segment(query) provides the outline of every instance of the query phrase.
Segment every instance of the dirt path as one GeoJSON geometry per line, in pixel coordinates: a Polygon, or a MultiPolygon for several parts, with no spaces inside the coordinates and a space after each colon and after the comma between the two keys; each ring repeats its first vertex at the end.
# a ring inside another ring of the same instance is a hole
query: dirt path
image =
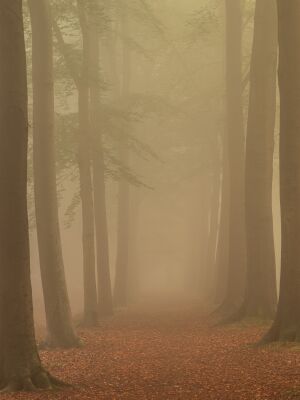
{"type": "Polygon", "coordinates": [[[237,326],[222,328],[209,328],[204,322],[196,308],[192,307],[173,308],[169,307],[161,311],[148,309],[142,313],[138,310],[133,310],[129,313],[122,313],[93,330],[80,332],[85,344],[84,348],[66,351],[42,352],[42,357],[46,365],[53,373],[74,385],[74,389],[61,392],[9,395],[2,396],[3,399],[81,399],[152,399],[161,400],[168,399],[253,400],[257,399],[270,400],[300,399],[300,350],[294,347],[276,347],[257,349],[250,345],[257,341],[266,327],[237,326]]]}

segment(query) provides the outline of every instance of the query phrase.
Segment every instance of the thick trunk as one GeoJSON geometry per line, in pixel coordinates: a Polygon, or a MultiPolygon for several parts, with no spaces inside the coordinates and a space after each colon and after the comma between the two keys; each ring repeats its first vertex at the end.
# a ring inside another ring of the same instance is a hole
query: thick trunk
{"type": "Polygon", "coordinates": [[[34,183],[36,219],[39,253],[48,334],[47,343],[51,346],[67,347],[78,345],[78,339],[74,331],[66,283],[61,244],[59,224],[55,164],[54,131],[54,98],[53,65],[52,33],[51,20],[49,6],[46,0],[29,0],[32,28],[33,62],[33,157],[34,183]]]}
{"type": "Polygon", "coordinates": [[[273,326],[264,339],[266,341],[284,340],[295,341],[300,341],[300,250],[299,241],[300,217],[299,207],[300,201],[300,191],[299,187],[300,177],[300,117],[299,113],[300,101],[300,55],[298,50],[300,46],[300,1],[294,1],[278,0],[279,46],[279,82],[281,102],[280,107],[280,191],[281,213],[281,231],[282,237],[280,297],[276,316],[273,326]]]}
{"type": "Polygon", "coordinates": [[[78,140],[79,146],[79,162],[80,188],[82,219],[82,238],[83,260],[84,303],[84,309],[83,324],[87,326],[95,326],[98,320],[97,309],[97,297],[95,255],[94,209],[93,196],[93,190],[91,168],[91,149],[90,120],[89,109],[90,105],[89,100],[89,35],[84,4],[82,0],[78,0],[78,7],[82,36],[83,45],[81,74],[78,89],[79,138],[78,140]]]}
{"type": "Polygon", "coordinates": [[[272,196],[273,163],[276,95],[277,42],[276,3],[272,0],[257,0],[255,13],[254,36],[250,76],[250,93],[248,123],[246,146],[246,232],[247,254],[246,296],[241,316],[271,318],[275,314],[277,298],[276,293],[276,278],[275,255],[273,231],[272,196]]]}
{"type": "MultiPolygon", "coordinates": [[[[95,15],[90,15],[90,79],[91,131],[93,138],[92,160],[93,172],[94,200],[96,237],[97,259],[98,304],[98,310],[99,316],[108,316],[113,314],[113,307],[110,272],[107,214],[106,207],[105,178],[105,172],[101,125],[99,119],[100,102],[99,73],[99,35],[97,27],[98,21],[95,15]]],[[[94,12],[96,4],[91,0],[91,10],[94,12]]]]}
{"type": "Polygon", "coordinates": [[[22,1],[2,0],[0,4],[0,54],[1,58],[0,69],[0,181],[2,192],[0,199],[0,240],[1,244],[0,267],[0,341],[1,345],[0,362],[0,383],[2,391],[32,390],[37,387],[42,388],[50,388],[54,380],[42,368],[36,346],[34,330],[32,296],[30,277],[29,241],[26,192],[27,188],[27,151],[28,129],[27,104],[26,61],[22,16],[22,1]]]}
{"type": "Polygon", "coordinates": [[[228,152],[230,180],[229,211],[229,243],[228,266],[228,282],[226,298],[223,307],[225,313],[234,311],[243,302],[244,288],[246,255],[245,246],[245,233],[244,184],[244,138],[243,115],[242,90],[242,22],[240,0],[226,0],[225,4],[226,8],[226,97],[227,123],[226,128],[227,144],[228,148],[223,150],[228,152]]]}

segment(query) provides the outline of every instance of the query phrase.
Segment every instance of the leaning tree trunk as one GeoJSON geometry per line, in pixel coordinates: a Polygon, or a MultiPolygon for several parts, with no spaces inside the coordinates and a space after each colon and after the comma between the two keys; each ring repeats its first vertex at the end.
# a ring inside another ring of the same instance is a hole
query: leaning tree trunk
{"type": "Polygon", "coordinates": [[[32,29],[33,58],[32,62],[33,92],[33,162],[36,220],[40,264],[48,333],[47,346],[70,347],[78,345],[79,340],[74,331],[65,277],[59,225],[55,164],[54,129],[54,92],[53,69],[52,29],[49,5],[47,0],[29,0],[32,29]]]}
{"type": "Polygon", "coordinates": [[[279,82],[281,102],[280,107],[280,188],[282,249],[281,250],[281,274],[279,303],[275,320],[270,330],[263,340],[268,341],[300,341],[300,248],[299,244],[300,214],[299,210],[300,198],[300,157],[300,116],[299,112],[300,104],[300,55],[299,51],[300,43],[300,1],[294,1],[278,0],[279,48],[279,82]]]}
{"type": "Polygon", "coordinates": [[[91,14],[89,19],[90,31],[90,92],[91,132],[93,139],[92,159],[93,171],[94,199],[96,236],[97,262],[98,304],[98,312],[99,316],[108,316],[113,314],[113,304],[111,284],[109,256],[109,250],[105,185],[105,170],[102,137],[102,130],[99,119],[100,102],[99,49],[99,39],[98,24],[99,14],[95,9],[97,10],[97,1],[90,0],[91,14]]]}
{"type": "Polygon", "coordinates": [[[84,307],[83,324],[87,326],[96,326],[98,321],[97,300],[96,275],[95,256],[95,239],[93,189],[91,169],[91,143],[89,81],[89,51],[90,45],[88,24],[84,0],[78,0],[77,3],[83,42],[81,74],[77,84],[78,92],[79,137],[78,139],[79,147],[79,158],[80,189],[82,218],[82,236],[83,258],[84,303],[84,307]]]}
{"type": "Polygon", "coordinates": [[[25,390],[32,390],[36,388],[50,388],[56,381],[42,368],[36,346],[34,330],[32,296],[30,277],[29,237],[28,228],[27,205],[27,152],[28,130],[27,99],[26,62],[21,0],[1,0],[0,5],[0,53],[1,59],[0,70],[0,181],[2,192],[0,198],[0,240],[1,244],[0,267],[0,341],[1,345],[0,364],[0,386],[3,392],[25,390]]]}
{"type": "Polygon", "coordinates": [[[247,254],[246,295],[239,318],[247,316],[254,317],[272,318],[275,314],[277,301],[276,288],[276,274],[272,206],[272,189],[273,167],[274,139],[276,100],[276,85],[277,51],[278,42],[277,37],[277,26],[276,3],[272,0],[257,0],[256,5],[254,29],[254,36],[250,74],[250,92],[248,124],[246,143],[246,232],[247,254]]]}
{"type": "Polygon", "coordinates": [[[245,245],[244,173],[244,137],[243,114],[242,91],[242,26],[241,7],[240,0],[226,0],[225,4],[226,10],[226,109],[227,116],[226,127],[227,147],[228,155],[230,176],[229,215],[229,243],[228,266],[228,283],[226,297],[220,311],[225,314],[234,312],[239,307],[243,300],[246,256],[245,245]]]}

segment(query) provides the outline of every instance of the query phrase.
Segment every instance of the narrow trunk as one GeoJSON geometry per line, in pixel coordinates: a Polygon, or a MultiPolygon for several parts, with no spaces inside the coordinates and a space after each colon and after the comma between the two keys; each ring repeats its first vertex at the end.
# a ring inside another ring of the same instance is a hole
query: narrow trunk
{"type": "Polygon", "coordinates": [[[280,107],[280,188],[282,249],[281,254],[281,274],[279,302],[276,317],[272,327],[263,341],[300,341],[300,335],[300,254],[299,238],[300,220],[300,214],[299,210],[300,198],[299,184],[300,180],[300,117],[299,113],[300,101],[300,55],[298,50],[300,46],[300,1],[294,1],[278,0],[279,46],[279,82],[281,102],[280,107]]]}
{"type": "Polygon", "coordinates": [[[0,54],[1,58],[0,69],[0,180],[2,191],[0,198],[0,240],[1,244],[0,267],[0,340],[1,345],[0,366],[0,387],[2,392],[25,390],[32,390],[36,388],[50,388],[55,381],[42,367],[37,350],[34,329],[32,295],[30,276],[29,238],[28,229],[27,204],[27,152],[28,130],[27,99],[26,63],[22,9],[22,0],[1,0],[0,5],[0,54]]]}
{"type": "Polygon", "coordinates": [[[78,88],[78,103],[79,125],[79,161],[80,187],[82,218],[82,238],[83,260],[84,303],[84,309],[83,324],[86,326],[95,326],[98,320],[97,309],[97,290],[96,286],[95,253],[94,211],[93,190],[91,168],[91,151],[90,120],[89,109],[90,105],[89,100],[89,49],[90,45],[88,27],[84,3],[82,0],[77,1],[83,44],[81,73],[78,88]]]}
{"type": "Polygon", "coordinates": [[[93,138],[92,160],[93,172],[94,200],[96,237],[97,259],[98,305],[98,310],[99,316],[108,316],[113,314],[113,307],[110,272],[107,214],[106,207],[105,180],[105,172],[101,125],[99,120],[100,102],[99,73],[100,69],[99,64],[99,46],[98,17],[97,6],[97,2],[91,0],[91,12],[89,24],[90,26],[90,79],[91,131],[93,138]]]}
{"type": "Polygon", "coordinates": [[[242,312],[243,316],[270,318],[274,316],[276,308],[276,278],[275,255],[273,231],[272,196],[273,161],[276,100],[277,41],[276,4],[273,0],[257,0],[256,4],[253,47],[250,76],[250,94],[246,150],[246,226],[247,260],[246,296],[242,312]]]}
{"type": "Polygon", "coordinates": [[[207,284],[206,289],[206,294],[207,304],[211,304],[212,300],[213,290],[216,272],[216,252],[218,231],[219,217],[220,193],[220,176],[218,168],[212,173],[212,189],[210,201],[210,211],[209,224],[210,228],[208,240],[207,261],[207,265],[206,280],[207,284]]]}
{"type": "MultiPolygon", "coordinates": [[[[121,176],[119,184],[118,207],[117,249],[116,270],[114,293],[114,301],[117,306],[126,306],[128,301],[128,286],[129,254],[129,183],[121,176]]],[[[126,42],[126,38],[128,38],[128,24],[127,17],[122,9],[121,26],[123,37],[123,55],[122,84],[121,95],[124,101],[129,92],[130,88],[130,79],[131,57],[130,50],[126,42]]],[[[128,166],[129,162],[128,140],[124,131],[123,136],[120,140],[120,148],[119,154],[120,160],[123,165],[128,166]]]]}
{"type": "Polygon", "coordinates": [[[228,276],[228,263],[229,241],[229,177],[228,154],[225,141],[227,139],[223,133],[222,148],[222,167],[221,194],[220,217],[217,246],[216,255],[216,276],[215,287],[214,302],[217,307],[222,304],[226,296],[228,276]]]}
{"type": "Polygon", "coordinates": [[[54,131],[54,94],[53,71],[52,29],[49,5],[47,0],[29,0],[32,29],[32,36],[33,58],[32,62],[33,76],[33,162],[36,220],[39,252],[40,264],[48,333],[47,344],[51,346],[68,347],[78,345],[78,338],[75,333],[73,325],[66,283],[61,244],[59,224],[55,164],[54,131]]]}
{"type": "Polygon", "coordinates": [[[226,127],[227,147],[223,150],[228,152],[230,181],[229,198],[229,244],[228,267],[228,282],[226,298],[222,308],[225,313],[230,313],[239,307],[243,300],[246,256],[245,245],[244,175],[244,138],[243,115],[242,92],[242,26],[241,7],[240,0],[226,0],[225,4],[226,10],[226,107],[227,115],[226,127]]]}

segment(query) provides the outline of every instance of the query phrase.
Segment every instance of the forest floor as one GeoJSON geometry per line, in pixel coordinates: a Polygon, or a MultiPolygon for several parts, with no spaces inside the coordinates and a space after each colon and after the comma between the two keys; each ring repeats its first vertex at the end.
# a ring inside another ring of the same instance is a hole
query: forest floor
{"type": "Polygon", "coordinates": [[[267,329],[267,325],[243,324],[215,328],[210,326],[197,306],[193,305],[164,304],[161,308],[148,306],[118,313],[111,319],[104,321],[97,329],[81,330],[80,335],[84,343],[83,348],[68,350],[42,351],[41,355],[45,365],[53,374],[70,383],[74,387],[63,391],[2,395],[1,399],[71,400],[100,399],[150,399],[163,400],[167,399],[234,400],[253,400],[257,399],[270,400],[300,399],[300,347],[288,345],[275,345],[258,348],[253,346],[267,329]]]}

